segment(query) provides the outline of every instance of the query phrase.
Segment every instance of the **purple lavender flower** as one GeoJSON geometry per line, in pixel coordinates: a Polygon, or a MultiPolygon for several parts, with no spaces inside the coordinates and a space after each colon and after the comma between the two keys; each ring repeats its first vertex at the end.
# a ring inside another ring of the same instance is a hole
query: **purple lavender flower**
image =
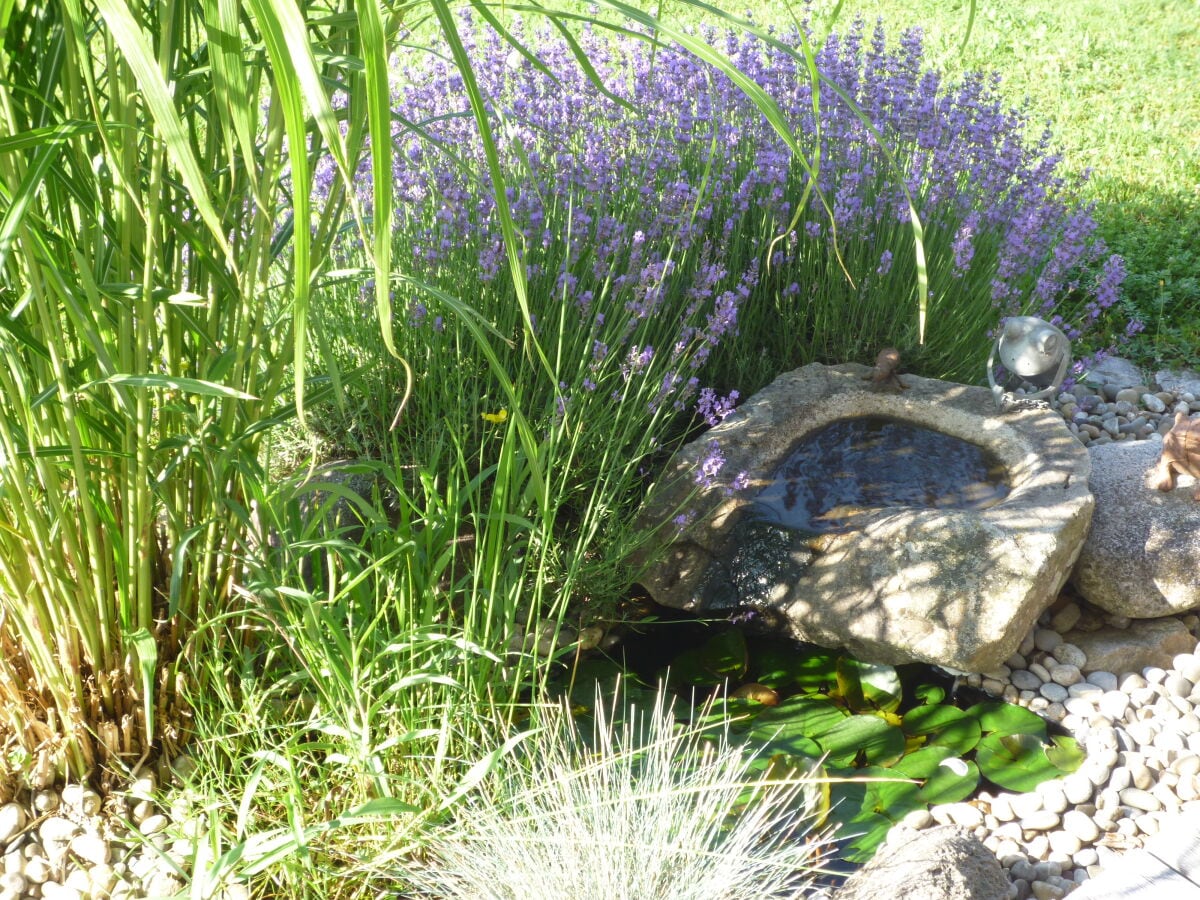
{"type": "Polygon", "coordinates": [[[713,440],[708,443],[705,455],[700,461],[694,475],[694,482],[703,489],[707,489],[716,485],[716,480],[726,461],[718,441],[713,440]]]}

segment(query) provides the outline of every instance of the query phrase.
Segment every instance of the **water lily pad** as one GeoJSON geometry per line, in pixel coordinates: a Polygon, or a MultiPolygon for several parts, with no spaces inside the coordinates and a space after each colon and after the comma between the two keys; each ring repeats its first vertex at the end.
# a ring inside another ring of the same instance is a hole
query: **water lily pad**
{"type": "Polygon", "coordinates": [[[903,818],[909,812],[927,805],[918,797],[921,785],[912,778],[898,772],[893,768],[870,766],[857,771],[857,776],[863,779],[865,789],[864,810],[887,816],[894,822],[903,818]]]}
{"type": "Polygon", "coordinates": [[[903,691],[898,673],[891,665],[864,663],[846,655],[837,660],[836,669],[838,691],[850,709],[855,712],[874,710],[888,712],[896,710],[901,703],[903,691]]]}
{"type": "Polygon", "coordinates": [[[1038,735],[1030,734],[1006,734],[994,733],[984,737],[980,742],[976,754],[976,759],[981,775],[1003,789],[1019,792],[1031,791],[1047,779],[1057,777],[1062,773],[1046,755],[1046,746],[1038,735]]]}
{"type": "Polygon", "coordinates": [[[1040,716],[1026,708],[1001,701],[989,701],[976,704],[966,710],[967,714],[977,719],[984,734],[1002,735],[1029,734],[1044,738],[1046,734],[1046,723],[1040,716]]]}
{"type": "Polygon", "coordinates": [[[679,654],[670,665],[669,679],[672,683],[702,686],[719,684],[729,679],[738,680],[745,674],[748,663],[746,642],[743,633],[738,629],[731,628],[719,633],[699,647],[679,654]]]}
{"type": "Polygon", "coordinates": [[[982,728],[978,719],[968,713],[951,706],[927,706],[911,709],[903,716],[902,727],[907,734],[915,736],[925,736],[927,745],[934,744],[950,748],[954,755],[962,755],[974,749],[982,735],[982,728]]]}
{"type": "Polygon", "coordinates": [[[1052,745],[1045,748],[1046,756],[1059,771],[1065,774],[1072,773],[1078,769],[1084,758],[1084,754],[1075,738],[1068,736],[1053,736],[1051,739],[1052,745]]]}
{"type": "Polygon", "coordinates": [[[828,694],[838,688],[838,663],[839,655],[825,650],[816,649],[811,652],[796,656],[793,660],[788,675],[794,688],[814,694],[828,694]]]}
{"type": "Polygon", "coordinates": [[[914,689],[913,694],[914,698],[924,704],[936,705],[942,703],[946,697],[946,692],[944,688],[938,685],[932,684],[921,684],[914,689]]]}
{"type": "Polygon", "coordinates": [[[846,713],[827,698],[794,696],[773,707],[764,707],[757,715],[752,730],[752,737],[765,743],[772,752],[783,752],[795,756],[820,756],[824,752],[817,741],[847,719],[846,713]]]}
{"type": "Polygon", "coordinates": [[[891,767],[892,771],[902,776],[918,779],[926,779],[932,775],[942,761],[955,756],[954,751],[947,747],[934,745],[922,748],[908,753],[891,767]]]}
{"type": "Polygon", "coordinates": [[[817,737],[818,742],[827,753],[831,764],[837,766],[849,766],[858,764],[888,766],[903,757],[905,743],[903,731],[880,718],[868,714],[848,717],[824,734],[817,737]]]}
{"type": "Polygon", "coordinates": [[[939,764],[926,780],[917,795],[917,800],[930,806],[964,800],[973,795],[978,787],[980,776],[980,771],[975,762],[963,760],[958,757],[948,757],[939,764]]]}

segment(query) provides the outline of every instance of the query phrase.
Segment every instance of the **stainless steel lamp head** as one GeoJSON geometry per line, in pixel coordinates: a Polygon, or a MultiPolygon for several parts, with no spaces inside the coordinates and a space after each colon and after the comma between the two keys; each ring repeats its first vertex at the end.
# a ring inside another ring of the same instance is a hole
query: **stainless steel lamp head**
{"type": "Polygon", "coordinates": [[[1015,406],[1038,402],[1054,395],[1059,390],[1071,364],[1070,342],[1061,330],[1040,318],[1029,316],[1017,316],[1006,319],[988,359],[987,370],[988,380],[998,409],[1004,411],[1015,406]],[[1014,379],[1040,389],[1020,397],[995,380],[994,366],[997,355],[1008,376],[1007,381],[1014,379]]]}

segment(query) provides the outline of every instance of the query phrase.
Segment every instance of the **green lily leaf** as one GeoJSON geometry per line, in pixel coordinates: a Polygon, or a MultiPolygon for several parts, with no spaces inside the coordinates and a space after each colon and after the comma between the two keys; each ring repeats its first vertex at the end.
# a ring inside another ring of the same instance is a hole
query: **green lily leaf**
{"type": "Polygon", "coordinates": [[[1045,748],[1046,755],[1049,760],[1061,773],[1067,774],[1077,771],[1084,758],[1084,754],[1080,748],[1076,739],[1069,736],[1056,736],[1051,737],[1052,746],[1045,748]]]}
{"type": "Polygon", "coordinates": [[[836,661],[836,673],[838,689],[850,710],[857,712],[872,710],[891,712],[898,708],[902,699],[902,688],[898,674],[892,666],[860,662],[851,657],[843,656],[836,661]]]}
{"type": "Polygon", "coordinates": [[[732,628],[717,635],[702,646],[701,652],[704,665],[713,673],[723,678],[738,679],[745,675],[748,663],[748,656],[744,633],[740,629],[732,628]]]}
{"type": "Polygon", "coordinates": [[[693,725],[706,728],[713,727],[720,727],[728,723],[729,730],[734,734],[748,732],[753,726],[755,717],[763,708],[762,704],[746,699],[739,698],[719,697],[707,706],[698,711],[702,714],[693,717],[693,725]]]}
{"type": "Polygon", "coordinates": [[[847,837],[854,836],[852,841],[843,849],[842,858],[849,862],[863,864],[870,862],[878,848],[883,842],[894,823],[891,819],[884,815],[864,811],[851,821],[846,823],[838,833],[847,837]]]}
{"type": "Polygon", "coordinates": [[[944,746],[953,750],[953,755],[962,755],[974,749],[980,739],[982,731],[979,720],[968,713],[951,706],[927,706],[915,707],[903,716],[902,726],[906,734],[917,736],[927,736],[926,744],[944,746]]]}
{"type": "Polygon", "coordinates": [[[754,681],[777,690],[787,689],[793,685],[793,670],[796,659],[800,656],[791,648],[773,643],[756,651],[753,656],[750,674],[754,681]]]}
{"type": "Polygon", "coordinates": [[[892,771],[904,777],[923,780],[928,778],[935,772],[942,761],[955,756],[953,750],[947,747],[934,745],[920,748],[907,754],[891,767],[892,771]]]}
{"type": "Polygon", "coordinates": [[[917,799],[921,804],[934,805],[965,800],[976,791],[980,778],[980,772],[975,762],[962,760],[958,757],[951,756],[942,761],[929,776],[917,794],[917,799]]]}
{"type": "Polygon", "coordinates": [[[763,741],[770,750],[796,756],[820,757],[823,751],[817,741],[847,719],[846,713],[828,699],[798,696],[787,699],[775,707],[761,708],[751,730],[752,739],[763,741]]]}
{"type": "Polygon", "coordinates": [[[830,764],[837,766],[853,766],[860,760],[865,764],[888,766],[903,757],[905,746],[903,730],[873,715],[860,715],[846,718],[817,739],[829,756],[830,764]]]}
{"type": "Polygon", "coordinates": [[[1043,739],[1046,735],[1046,723],[1040,716],[1024,707],[1000,701],[989,701],[976,704],[966,710],[967,714],[976,718],[985,734],[1011,735],[1018,734],[1031,734],[1043,739]]]}
{"type": "Polygon", "coordinates": [[[1061,772],[1047,757],[1044,744],[1039,736],[1032,734],[1014,734],[1008,735],[995,733],[986,736],[980,741],[976,754],[976,760],[981,775],[1000,787],[1015,792],[1029,792],[1045,780],[1059,776],[1061,772]]]}
{"type": "Polygon", "coordinates": [[[819,649],[793,659],[788,671],[788,679],[797,689],[814,694],[830,694],[838,689],[838,654],[819,649]]]}
{"type": "Polygon", "coordinates": [[[891,768],[870,766],[856,771],[856,776],[862,778],[866,788],[863,810],[886,816],[894,822],[898,821],[911,811],[926,806],[918,797],[920,785],[911,778],[904,775],[891,768]]]}
{"type": "Polygon", "coordinates": [[[945,700],[946,694],[945,689],[940,686],[931,684],[921,684],[913,692],[914,697],[922,703],[930,705],[936,705],[941,703],[945,700]]]}
{"type": "Polygon", "coordinates": [[[747,666],[747,649],[743,633],[737,629],[727,629],[697,648],[686,651],[675,658],[670,667],[670,681],[677,684],[681,683],[695,685],[715,685],[727,680],[738,680],[745,674],[747,666]]]}

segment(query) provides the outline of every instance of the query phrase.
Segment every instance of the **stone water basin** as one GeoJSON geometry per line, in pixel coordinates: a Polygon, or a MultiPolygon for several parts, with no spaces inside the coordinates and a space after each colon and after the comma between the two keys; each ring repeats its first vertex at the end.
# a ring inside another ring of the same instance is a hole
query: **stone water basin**
{"type": "Polygon", "coordinates": [[[889,507],[949,508],[983,509],[999,503],[1009,494],[1008,474],[1001,460],[982,446],[905,421],[880,416],[866,416],[837,420],[806,436],[753,499],[754,515],[760,520],[798,531],[842,531],[878,509],[889,507]]]}
{"type": "Polygon", "coordinates": [[[1031,408],[998,413],[988,389],[902,374],[905,389],[894,393],[870,391],[869,368],[859,365],[826,366],[813,364],[782,375],[678,454],[676,467],[646,506],[643,521],[658,537],[631,558],[649,595],[663,606],[725,614],[753,608],[791,638],[847,651],[861,660],[892,665],[922,661],[966,672],[991,672],[1005,661],[1065,583],[1089,529],[1094,501],[1088,486],[1089,455],[1052,410],[1031,408]],[[715,440],[727,460],[719,483],[697,494],[693,474],[715,440]],[[694,512],[692,523],[682,534],[674,522],[681,509],[694,512]],[[730,486],[742,472],[750,487],[736,492],[730,486]],[[882,435],[895,422],[896,442],[882,435]]]}

